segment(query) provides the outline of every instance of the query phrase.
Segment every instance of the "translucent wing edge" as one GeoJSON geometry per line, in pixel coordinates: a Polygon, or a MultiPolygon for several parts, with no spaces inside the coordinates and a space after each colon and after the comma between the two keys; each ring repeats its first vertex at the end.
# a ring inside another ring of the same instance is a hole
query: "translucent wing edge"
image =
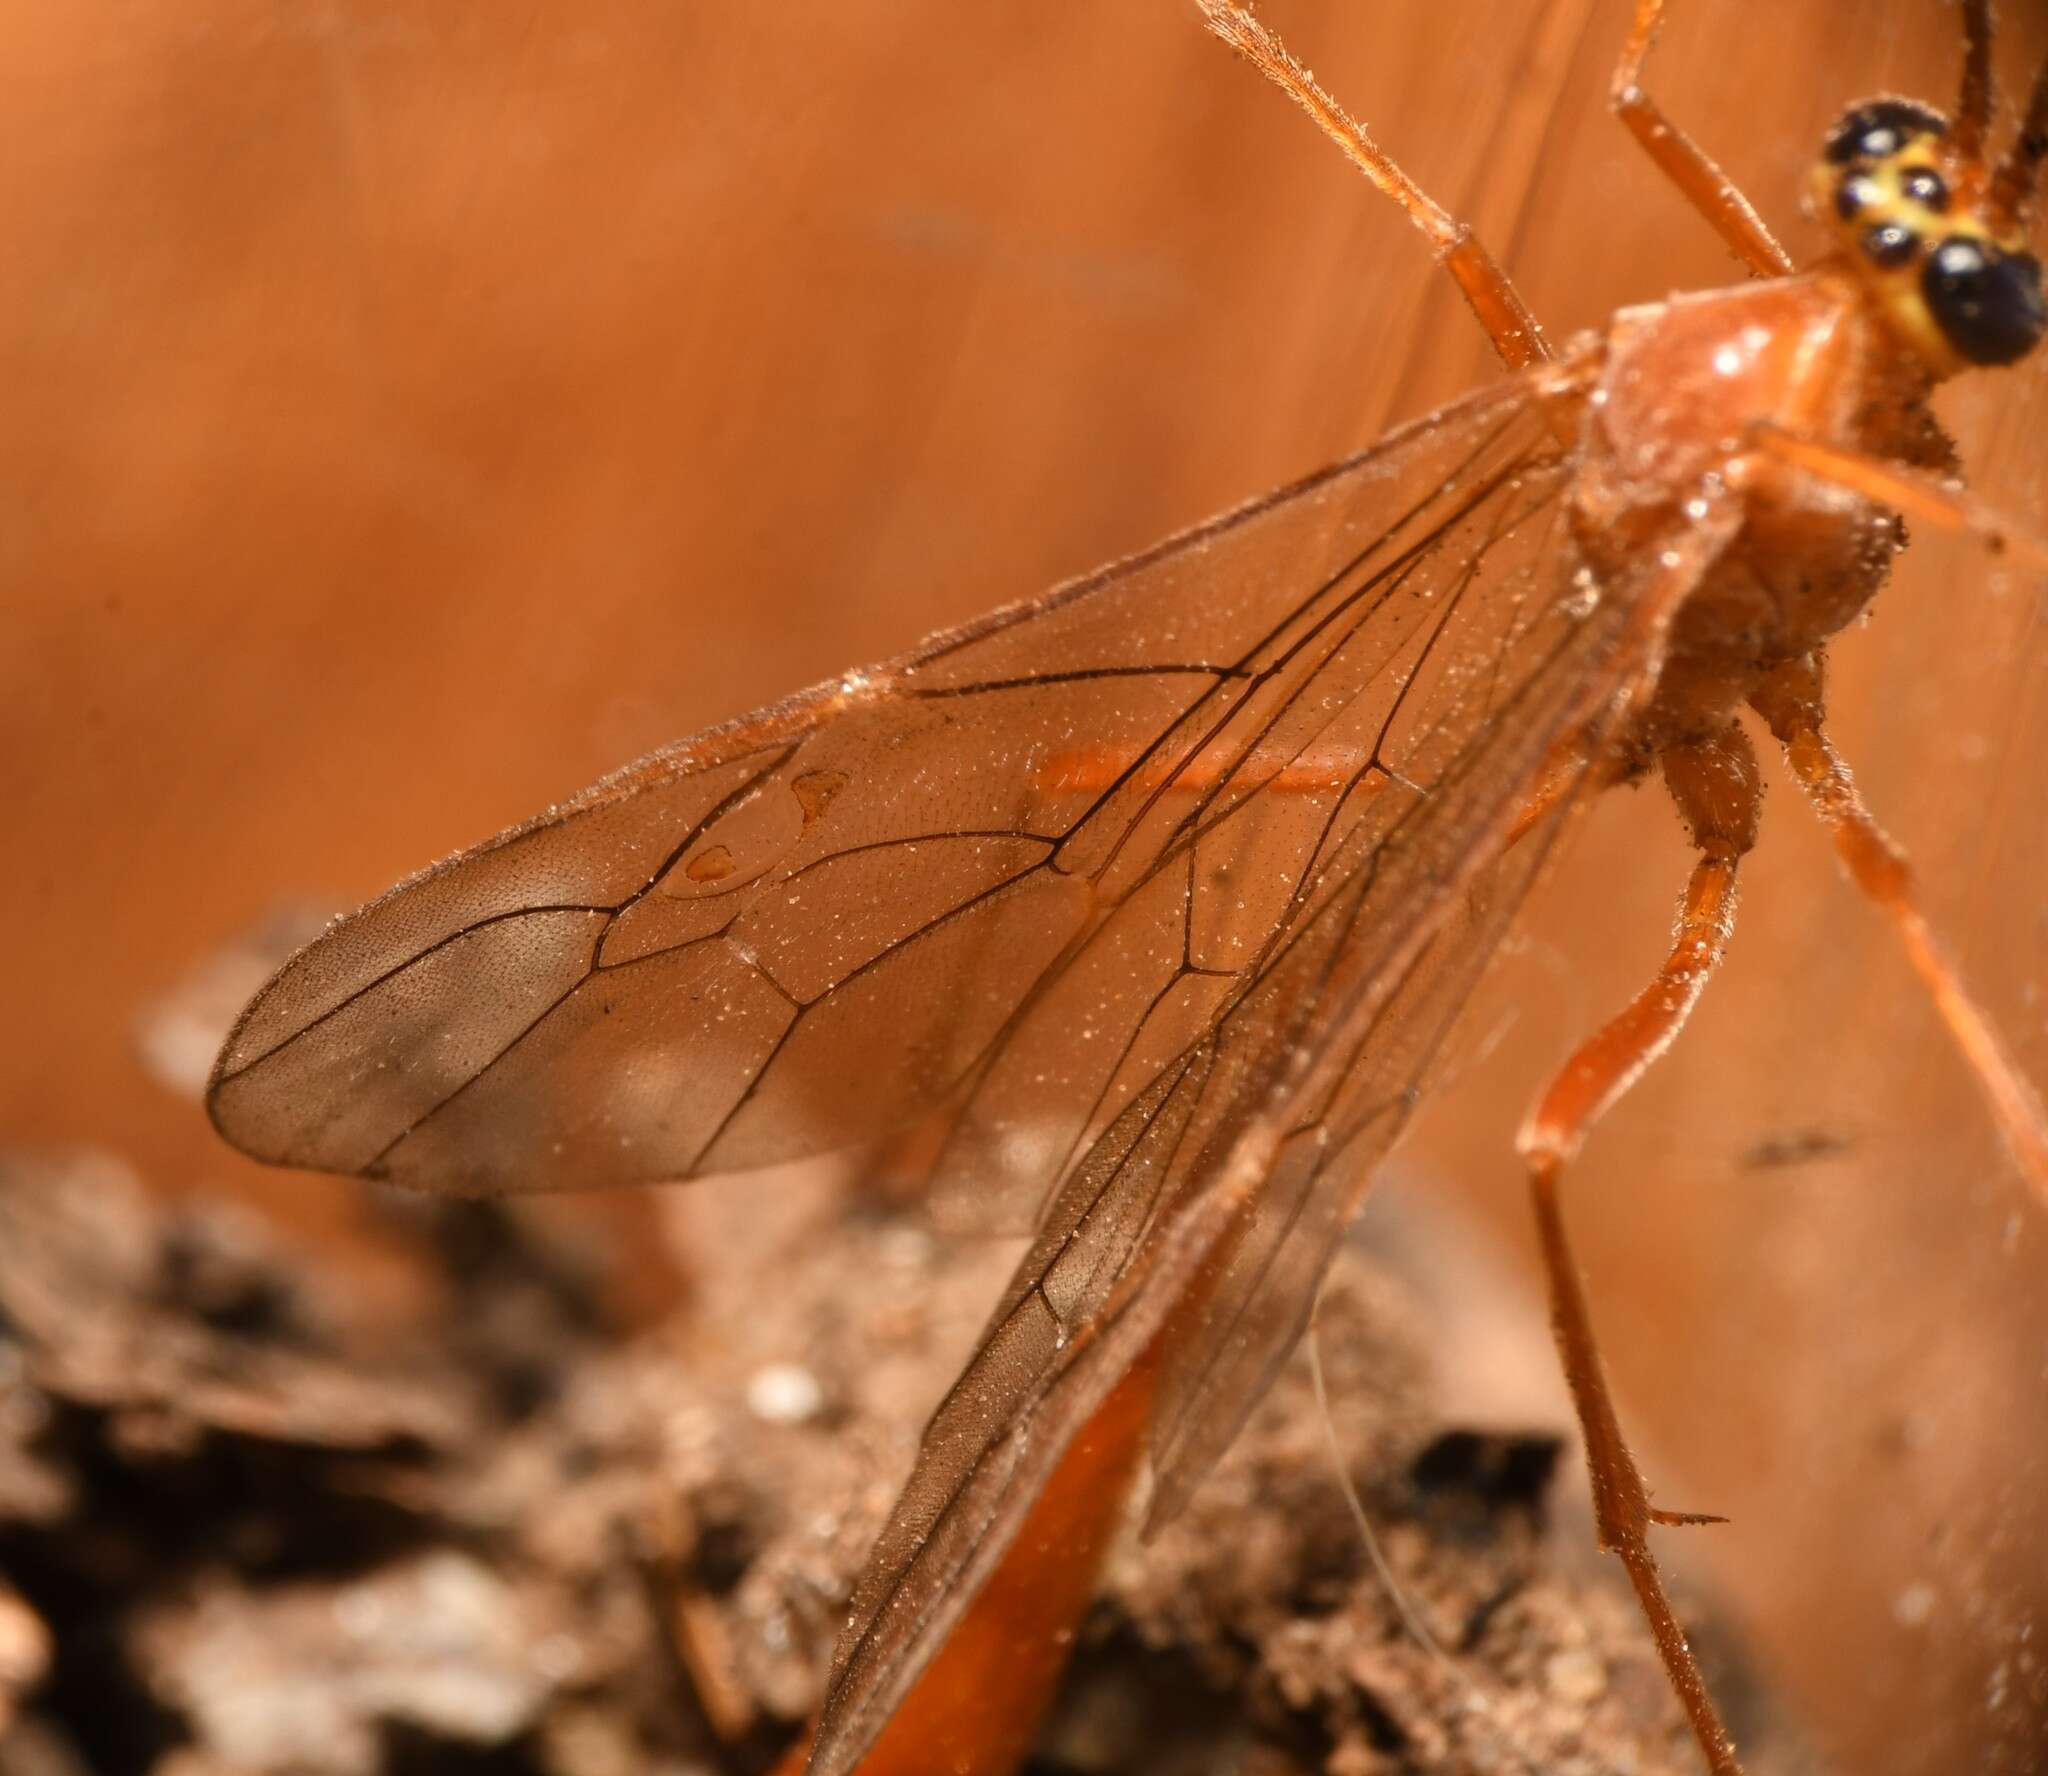
{"type": "MultiPolygon", "coordinates": [[[[1393,455],[1457,417],[1515,408],[1529,399],[1530,377],[1524,376],[1476,393],[1393,430],[1359,451],[1240,504],[1037,596],[1011,601],[962,624],[935,632],[903,655],[833,678],[649,752],[522,822],[415,871],[345,916],[288,957],[234,1020],[210,1070],[204,1100],[209,1118],[221,1139],[267,1163],[291,1163],[246,1147],[229,1123],[222,1099],[223,1087],[311,1026],[295,1022],[289,1035],[254,1057],[239,1056],[245,1035],[271,996],[286,986],[315,952],[354,925],[427,884],[550,829],[687,776],[718,768],[785,742],[799,740],[846,711],[901,693],[920,671],[967,647],[1097,593],[1160,560],[1194,548],[1338,477],[1393,455]]],[[[392,962],[392,972],[418,959],[409,954],[392,962]]]]}

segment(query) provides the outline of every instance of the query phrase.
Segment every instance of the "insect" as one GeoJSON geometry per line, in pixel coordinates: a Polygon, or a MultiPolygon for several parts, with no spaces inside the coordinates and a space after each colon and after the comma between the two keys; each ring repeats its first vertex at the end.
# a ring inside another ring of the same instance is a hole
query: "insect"
{"type": "Polygon", "coordinates": [[[687,1179],[875,1141],[921,1117],[942,1127],[935,1188],[991,1217],[1022,1208],[1036,1236],[925,1445],[854,1600],[813,1755],[819,1771],[850,1770],[972,1601],[1077,1431],[1136,1363],[1157,1363],[1149,1433],[1155,1520],[1185,1499],[1298,1338],[1326,1261],[1417,1100],[1472,985],[1575,811],[1606,787],[1659,774],[1698,851],[1671,954],[1645,992],[1565,1062],[1521,1134],[1565,1368],[1585,1429],[1600,1536],[1627,1569],[1709,1766],[1739,1768],[1649,1552],[1654,1510],[1611,1403],[1560,1210],[1563,1175],[1593,1123],[1672,1042],[1728,947],[1740,863],[1759,833],[1759,774],[1744,711],[1776,737],[1855,879],[1892,919],[2031,1183],[2048,1195],[2048,1115],[1921,917],[1904,861],[1865,810],[1825,730],[1824,648],[1883,584],[1907,516],[2015,549],[2027,541],[1953,489],[1954,452],[1925,405],[1942,378],[2023,358],[2048,328],[2029,226],[2048,139],[2048,68],[2003,155],[1994,158],[1990,0],[1966,0],[1963,89],[1953,119],[1905,99],[1856,105],[1829,135],[1808,195],[1835,244],[1804,274],[1704,153],[1665,119],[1641,86],[1663,0],[1639,0],[1614,83],[1621,120],[1754,275],[1749,285],[1622,311],[1597,335],[1553,345],[1481,243],[1426,196],[1247,11],[1201,0],[1208,25],[1298,102],[1432,241],[1512,375],[1327,470],[1085,580],[642,760],[556,810],[395,888],[296,956],[242,1015],[208,1091],[217,1127],[257,1158],[461,1193],[687,1179]]]}

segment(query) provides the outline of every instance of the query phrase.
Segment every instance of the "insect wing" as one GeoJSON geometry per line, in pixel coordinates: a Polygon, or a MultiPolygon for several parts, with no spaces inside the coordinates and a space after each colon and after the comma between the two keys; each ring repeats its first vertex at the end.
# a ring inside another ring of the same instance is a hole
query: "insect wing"
{"type": "Polygon", "coordinates": [[[1321,859],[1239,994],[1202,1038],[1121,1110],[1064,1180],[974,1356],[930,1423],[912,1476],[856,1593],[813,1755],[817,1776],[850,1771],[998,1565],[1032,1502],[1099,1405],[1148,1349],[1159,1358],[1150,1429],[1154,1525],[1171,1515],[1222,1450],[1300,1334],[1323,1272],[1377,1164],[1403,1128],[1458,1011],[1537,872],[1600,743],[1646,678],[1660,626],[1642,621],[1645,587],[1624,584],[1589,602],[1568,548],[1544,556],[1554,593],[1509,612],[1481,571],[1490,554],[1473,550],[1469,625],[1447,625],[1444,644],[1487,670],[1443,672],[1420,695],[1438,708],[1423,725],[1441,749],[1426,797],[1370,803],[1321,859]],[[1506,841],[1534,786],[1564,759],[1549,811],[1511,852],[1506,841]]]}
{"type": "Polygon", "coordinates": [[[218,1063],[210,1102],[223,1132],[261,1157],[454,1190],[533,1189],[700,1175],[860,1143],[942,1103],[952,1118],[941,1187],[1036,1214],[1038,1232],[970,1365],[930,1423],[914,1472],[857,1593],[816,1746],[820,1771],[849,1770],[988,1577],[1070,1440],[1141,1355],[1158,1344],[1155,1516],[1169,1513],[1223,1447],[1298,1333],[1329,1255],[1547,843],[1547,827],[1501,861],[1509,827],[1564,740],[1599,730],[1646,653],[1629,588],[1595,590],[1576,564],[1560,496],[1570,470],[1543,384],[1551,369],[1455,404],[1338,466],[1035,604],[1010,608],[900,660],[656,754],[540,819],[402,885],[300,953],[247,1011],[218,1063]]]}
{"type": "Polygon", "coordinates": [[[1015,606],[881,667],[652,755],[567,804],[399,886],[298,954],[244,1013],[218,1061],[208,1100],[221,1132],[260,1159],[466,1193],[595,1186],[743,1169],[871,1139],[951,1095],[958,1119],[943,1171],[958,1190],[1025,1212],[1154,1077],[1197,1044],[1301,909],[1307,885],[1347,836],[1422,798],[1524,670],[1516,651],[1552,596],[1532,575],[1554,549],[1561,452],[1525,380],[1448,408],[1338,466],[1033,604],[1015,606]]]}

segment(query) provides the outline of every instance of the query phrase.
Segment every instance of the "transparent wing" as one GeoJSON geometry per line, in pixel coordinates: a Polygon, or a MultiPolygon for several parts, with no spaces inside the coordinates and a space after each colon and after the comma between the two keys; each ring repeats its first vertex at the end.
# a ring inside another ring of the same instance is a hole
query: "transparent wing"
{"type": "Polygon", "coordinates": [[[1224,1445],[1298,1333],[1323,1266],[1549,840],[1548,826],[1504,856],[1508,831],[1538,779],[1608,722],[1651,654],[1639,587],[1594,585],[1574,555],[1559,496],[1570,468],[1533,375],[1446,409],[1347,462],[1071,588],[934,641],[915,654],[653,756],[560,809],[395,889],[294,958],[244,1015],[219,1061],[209,1101],[224,1133],[263,1158],[464,1191],[595,1185],[732,1170],[871,1140],[927,1110],[947,1114],[940,1185],[979,1204],[1031,1211],[1038,1232],[972,1361],[928,1428],[917,1466],[855,1598],[814,1756],[826,1773],[849,1770],[986,1579],[1069,1441],[1141,1354],[1155,1353],[1155,1513],[1169,1513],[1224,1445]]]}
{"type": "Polygon", "coordinates": [[[1394,828],[1509,707],[1529,642],[1562,608],[1541,565],[1555,553],[1562,454],[1524,380],[1457,404],[1328,471],[1038,602],[1008,609],[893,662],[651,756],[556,810],[398,886],[298,954],[245,1012],[218,1061],[208,1101],[221,1132],[258,1158],[450,1191],[528,1190],[692,1177],[865,1142],[940,1104],[955,1118],[941,1182],[988,1204],[1030,1210],[1139,1093],[1198,1045],[1298,921],[1331,857],[1394,828]]]}
{"type": "Polygon", "coordinates": [[[1038,1492],[1108,1392],[1149,1350],[1156,1379],[1150,1413],[1154,1525],[1171,1515],[1222,1450],[1302,1330],[1319,1280],[1377,1165],[1404,1125],[1454,1019],[1538,869],[1610,727],[1649,678],[1664,619],[1693,582],[1669,575],[1653,600],[1645,583],[1608,586],[1588,600],[1577,560],[1561,545],[1544,562],[1556,594],[1509,613],[1482,597],[1447,642],[1466,662],[1410,681],[1430,792],[1401,805],[1372,801],[1332,839],[1241,987],[1201,1036],[1125,1105],[1066,1177],[973,1358],[929,1425],[913,1474],[856,1593],[812,1757],[817,1776],[850,1771],[995,1568],[1038,1492]],[[1548,814],[1510,852],[1507,839],[1533,788],[1569,759],[1548,814]]]}

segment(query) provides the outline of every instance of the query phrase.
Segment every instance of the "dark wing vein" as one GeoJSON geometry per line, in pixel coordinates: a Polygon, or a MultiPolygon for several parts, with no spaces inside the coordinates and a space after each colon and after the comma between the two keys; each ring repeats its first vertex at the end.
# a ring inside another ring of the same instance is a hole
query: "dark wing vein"
{"type": "Polygon", "coordinates": [[[1034,1497],[1103,1398],[1151,1346],[1159,1357],[1151,1420],[1155,1525],[1178,1509],[1300,1335],[1320,1277],[1376,1166],[1406,1123],[1457,1013],[1541,865],[1626,694],[1636,689],[1657,632],[1637,620],[1645,585],[1608,586],[1590,610],[1575,597],[1577,563],[1561,534],[1550,534],[1537,556],[1552,592],[1504,615],[1498,587],[1474,582],[1472,612],[1501,619],[1465,653],[1470,680],[1488,687],[1475,713],[1445,681],[1416,693],[1437,708],[1425,727],[1445,750],[1427,796],[1381,826],[1363,821],[1342,835],[1262,964],[1196,1043],[1149,1079],[1071,1168],[973,1358],[928,1430],[916,1467],[856,1594],[812,1759],[818,1776],[850,1770],[997,1565],[1034,1497]],[[1505,841],[1531,787],[1559,756],[1578,757],[1580,777],[1511,853],[1505,841]],[[1446,724],[1447,695],[1466,718],[1446,724]]]}
{"type": "Polygon", "coordinates": [[[1037,1233],[970,1366],[931,1423],[914,1473],[856,1597],[817,1748],[821,1770],[847,1770],[984,1581],[1069,1439],[1142,1352],[1158,1345],[1154,1514],[1174,1510],[1295,1340],[1326,1260],[1548,844],[1549,826],[1502,859],[1509,824],[1562,737],[1596,730],[1641,661],[1628,586],[1585,599],[1558,500],[1569,469],[1533,374],[1444,410],[1346,462],[1039,602],[1010,608],[900,659],[658,753],[531,823],[402,884],[295,957],[245,1013],[218,1061],[209,1101],[222,1132],[260,1158],[463,1192],[603,1185],[743,1168],[864,1142],[942,1104],[951,1120],[937,1182],[987,1219],[1026,1219],[1037,1233]]]}
{"type": "Polygon", "coordinates": [[[1211,1021],[1271,941],[1318,853],[1375,786],[1402,798],[1427,776],[1389,753],[1383,729],[1460,572],[1444,563],[1515,476],[1540,491],[1557,451],[1519,384],[1465,402],[1335,468],[1034,604],[1010,608],[902,659],[656,754],[530,823],[403,884],[299,953],[246,1011],[218,1062],[208,1101],[223,1133],[258,1158],[463,1192],[594,1186],[738,1169],[869,1140],[953,1095],[964,1104],[946,1166],[993,1219],[1034,1210],[1065,1157],[1211,1021]],[[1049,1072],[1034,1059],[1066,1043],[1075,1055],[1049,1072]]]}

